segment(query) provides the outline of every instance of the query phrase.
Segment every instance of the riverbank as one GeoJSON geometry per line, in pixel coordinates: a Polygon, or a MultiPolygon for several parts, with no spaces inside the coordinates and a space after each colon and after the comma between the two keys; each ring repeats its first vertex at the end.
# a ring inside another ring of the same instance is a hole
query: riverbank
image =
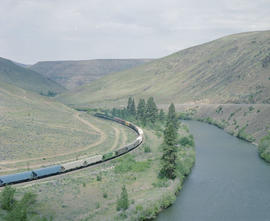
{"type": "MultiPolygon", "coordinates": [[[[179,118],[184,119],[191,119],[201,121],[206,123],[211,124],[223,129],[228,133],[234,136],[249,142],[257,146],[263,137],[267,136],[268,132],[270,128],[270,104],[176,104],[176,109],[179,114],[179,118]]],[[[260,152],[260,157],[269,162],[270,156],[270,146],[267,150],[262,153],[260,152]]],[[[166,105],[160,105],[160,107],[166,108],[166,105]]]]}
{"type": "Polygon", "coordinates": [[[214,126],[196,121],[188,121],[184,122],[189,126],[191,132],[194,136],[196,147],[196,163],[190,175],[185,182],[185,186],[181,192],[181,194],[173,205],[159,215],[157,221],[177,221],[181,220],[188,221],[201,220],[214,221],[218,220],[221,221],[242,220],[251,221],[256,220],[261,221],[265,221],[269,219],[268,215],[270,192],[269,186],[270,178],[269,173],[270,165],[255,155],[257,151],[255,146],[228,134],[222,130],[214,126]]]}

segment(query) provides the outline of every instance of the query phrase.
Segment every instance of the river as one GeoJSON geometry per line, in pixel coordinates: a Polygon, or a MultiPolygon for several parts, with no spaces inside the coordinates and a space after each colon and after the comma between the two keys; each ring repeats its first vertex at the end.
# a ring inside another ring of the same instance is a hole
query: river
{"type": "Polygon", "coordinates": [[[190,175],[186,180],[183,188],[176,201],[172,206],[161,213],[156,220],[160,221],[242,221],[270,221],[270,165],[261,159],[257,153],[257,148],[253,145],[230,135],[214,126],[199,122],[193,121],[184,121],[189,127],[195,139],[196,153],[196,163],[190,175]]]}

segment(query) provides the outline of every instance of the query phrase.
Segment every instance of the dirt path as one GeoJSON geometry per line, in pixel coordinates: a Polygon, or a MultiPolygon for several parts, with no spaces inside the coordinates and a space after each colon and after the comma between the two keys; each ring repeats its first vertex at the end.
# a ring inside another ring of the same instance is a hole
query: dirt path
{"type": "Polygon", "coordinates": [[[121,128],[122,140],[122,145],[128,144],[127,143],[127,135],[125,131],[124,132],[123,128],[121,128]]]}
{"type": "Polygon", "coordinates": [[[114,143],[110,149],[110,150],[114,150],[117,146],[119,142],[119,137],[120,133],[119,129],[113,126],[112,126],[114,130],[115,134],[115,138],[114,143]]]}
{"type": "MultiPolygon", "coordinates": [[[[46,159],[49,159],[54,158],[60,156],[64,156],[76,153],[87,150],[92,147],[96,146],[104,142],[106,138],[106,136],[104,132],[97,127],[92,124],[88,121],[80,117],[78,112],[77,111],[74,115],[74,117],[83,123],[90,127],[94,130],[99,134],[100,134],[100,138],[96,142],[82,148],[75,150],[69,151],[64,153],[56,154],[55,155],[46,157],[46,159]]],[[[4,161],[0,162],[0,165],[11,164],[17,163],[30,161],[35,160],[41,160],[44,158],[42,157],[36,157],[38,158],[33,158],[18,160],[14,160],[4,161]]],[[[44,166],[44,164],[35,164],[30,166],[40,166],[44,166]]],[[[1,172],[3,172],[12,170],[14,169],[9,169],[5,170],[1,170],[1,172]]],[[[25,166],[21,166],[23,167],[17,167],[16,170],[21,168],[25,168],[25,166]]],[[[57,164],[57,162],[54,163],[57,164]]]]}

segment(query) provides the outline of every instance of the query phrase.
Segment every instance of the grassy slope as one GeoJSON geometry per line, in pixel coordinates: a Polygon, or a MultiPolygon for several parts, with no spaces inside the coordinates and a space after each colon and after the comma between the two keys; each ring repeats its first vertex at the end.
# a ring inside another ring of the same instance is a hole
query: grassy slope
{"type": "Polygon", "coordinates": [[[108,104],[114,102],[123,103],[128,96],[143,97],[154,96],[159,103],[167,103],[173,101],[176,103],[191,102],[196,101],[202,103],[248,103],[252,102],[259,103],[270,103],[270,81],[269,76],[270,68],[270,64],[263,67],[263,60],[270,55],[270,31],[263,32],[254,32],[231,35],[208,43],[183,50],[164,58],[159,59],[135,68],[107,76],[88,85],[83,86],[73,91],[59,96],[58,100],[67,104],[73,104],[81,106],[96,106],[101,100],[108,104]]]}
{"type": "Polygon", "coordinates": [[[112,124],[84,114],[80,113],[50,99],[5,83],[0,82],[0,153],[0,173],[5,173],[14,172],[14,169],[25,170],[27,166],[33,167],[37,167],[71,159],[73,160],[83,155],[91,155],[104,152],[111,148],[113,144],[119,145],[124,142],[129,142],[131,138],[135,139],[135,134],[131,131],[122,127],[117,124],[112,124]],[[79,120],[83,119],[92,124],[97,128],[102,131],[102,135],[100,132],[79,120]],[[124,138],[122,130],[127,132],[124,138]],[[117,134],[119,134],[116,140],[117,134]]]}
{"type": "Polygon", "coordinates": [[[32,70],[36,71],[49,78],[57,82],[67,88],[72,89],[83,84],[89,83],[95,80],[111,73],[116,72],[122,71],[142,64],[146,62],[150,61],[150,59],[100,59],[96,60],[92,60],[72,61],[47,61],[39,62],[30,67],[32,70]]]}
{"type": "Polygon", "coordinates": [[[21,66],[17,65],[11,61],[0,57],[0,81],[3,82],[11,84],[24,89],[34,91],[34,92],[47,94],[49,90],[58,93],[65,91],[65,88],[60,85],[57,83],[44,77],[38,73],[34,71],[28,69],[21,66]]]}

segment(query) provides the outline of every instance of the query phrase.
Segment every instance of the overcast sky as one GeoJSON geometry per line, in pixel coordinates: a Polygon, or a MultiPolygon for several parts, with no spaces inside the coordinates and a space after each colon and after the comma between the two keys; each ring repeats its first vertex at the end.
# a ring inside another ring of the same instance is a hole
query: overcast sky
{"type": "Polygon", "coordinates": [[[270,0],[162,0],[74,0],[0,0],[0,56],[20,62],[30,64],[43,60],[69,60],[111,58],[153,58],[162,57],[185,48],[206,42],[233,33],[249,31],[270,29],[270,0]]]}

